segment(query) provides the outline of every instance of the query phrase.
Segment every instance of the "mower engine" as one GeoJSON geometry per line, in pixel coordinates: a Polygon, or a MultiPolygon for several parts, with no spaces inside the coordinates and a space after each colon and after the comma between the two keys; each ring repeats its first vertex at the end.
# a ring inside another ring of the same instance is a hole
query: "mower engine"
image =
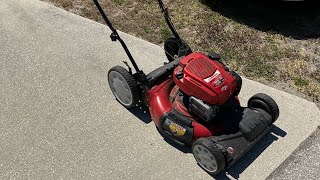
{"type": "Polygon", "coordinates": [[[213,119],[214,119],[217,114],[219,110],[219,106],[217,105],[209,105],[205,103],[201,100],[193,96],[189,98],[189,111],[195,114],[203,120],[207,122],[209,122],[213,119]]]}
{"type": "Polygon", "coordinates": [[[230,97],[237,96],[241,85],[241,78],[232,71],[230,72],[228,68],[223,64],[219,60],[219,59],[212,56],[208,56],[204,54],[195,52],[183,58],[175,69],[173,78],[175,83],[180,89],[184,93],[189,97],[189,111],[199,117],[203,120],[208,122],[214,119],[217,114],[219,110],[219,106],[223,105],[228,101],[230,97]]]}

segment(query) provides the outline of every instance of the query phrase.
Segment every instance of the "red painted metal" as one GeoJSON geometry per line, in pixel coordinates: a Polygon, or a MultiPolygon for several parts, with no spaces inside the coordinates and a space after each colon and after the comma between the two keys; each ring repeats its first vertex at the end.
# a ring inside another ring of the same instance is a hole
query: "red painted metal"
{"type": "Polygon", "coordinates": [[[193,119],[193,118],[190,114],[187,108],[185,107],[178,94],[180,93],[179,88],[179,87],[175,85],[171,91],[170,96],[170,100],[172,104],[172,108],[174,109],[181,114],[191,119],[193,119]]]}
{"type": "Polygon", "coordinates": [[[211,133],[209,129],[196,121],[194,121],[193,120],[192,125],[194,128],[193,140],[195,140],[202,137],[209,137],[213,135],[212,131],[211,133]]]}
{"type": "Polygon", "coordinates": [[[197,122],[190,114],[188,110],[184,105],[180,98],[177,95],[173,97],[171,96],[177,94],[178,91],[179,93],[179,89],[176,85],[172,90],[170,95],[170,99],[172,99],[172,108],[183,115],[193,120],[192,125],[194,127],[194,131],[193,140],[195,140],[201,137],[206,137],[213,136],[211,135],[218,133],[215,131],[218,131],[219,133],[220,129],[218,128],[212,128],[212,131],[211,128],[211,124],[208,128],[197,122]]]}
{"type": "Polygon", "coordinates": [[[171,90],[174,86],[174,83],[171,77],[170,79],[166,80],[160,84],[153,87],[147,91],[146,95],[147,99],[146,99],[149,109],[151,117],[157,127],[159,124],[159,120],[162,115],[164,115],[164,113],[169,112],[171,111],[172,105],[170,101],[169,100],[169,95],[171,90]]]}
{"type": "MultiPolygon", "coordinates": [[[[193,141],[201,137],[207,137],[218,134],[223,132],[223,125],[218,123],[213,123],[205,126],[196,121],[189,112],[183,103],[179,95],[180,90],[190,96],[194,96],[199,98],[210,104],[224,104],[235,90],[237,85],[235,78],[225,70],[223,64],[219,63],[220,62],[210,60],[207,56],[201,53],[192,53],[181,60],[178,67],[175,68],[173,76],[169,76],[168,79],[148,90],[146,94],[147,99],[146,100],[150,113],[152,119],[157,127],[159,127],[159,120],[165,113],[169,113],[173,109],[192,120],[193,132],[193,141]],[[182,79],[177,79],[176,73],[183,71],[184,75],[182,79]],[[222,78],[223,80],[219,82],[222,78]]],[[[237,96],[235,101],[239,102],[237,96]]]]}
{"type": "Polygon", "coordinates": [[[156,126],[159,126],[159,120],[166,112],[170,112],[172,107],[173,108],[180,113],[192,119],[192,125],[194,129],[193,141],[201,137],[207,137],[212,136],[212,132],[207,128],[196,121],[191,116],[188,111],[179,99],[177,95],[178,91],[179,90],[177,86],[174,86],[174,82],[173,82],[172,78],[171,78],[156,86],[147,91],[147,103],[149,107],[150,114],[156,126]]]}
{"type": "Polygon", "coordinates": [[[224,69],[224,65],[217,61],[212,60],[208,58],[205,54],[201,53],[194,52],[184,58],[180,61],[179,66],[175,68],[173,77],[174,81],[183,92],[190,96],[194,96],[200,99],[209,104],[217,104],[221,105],[225,103],[229,98],[232,93],[236,90],[237,84],[236,80],[229,72],[224,69]],[[182,72],[183,72],[183,78],[179,79],[177,78],[176,74],[182,72]]]}

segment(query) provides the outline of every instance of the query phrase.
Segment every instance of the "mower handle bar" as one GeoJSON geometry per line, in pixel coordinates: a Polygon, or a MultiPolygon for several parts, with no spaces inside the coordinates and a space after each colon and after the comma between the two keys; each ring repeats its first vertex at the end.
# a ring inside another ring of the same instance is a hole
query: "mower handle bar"
{"type": "Polygon", "coordinates": [[[112,31],[110,37],[112,41],[114,41],[118,40],[121,44],[127,55],[130,61],[134,67],[134,68],[137,73],[141,73],[141,72],[138,67],[129,50],[124,41],[122,40],[117,31],[113,26],[112,24],[106,15],[99,2],[97,1],[99,0],[93,0],[96,6],[100,13],[107,25],[110,29],[112,31]]]}
{"type": "Polygon", "coordinates": [[[168,12],[168,9],[164,7],[163,1],[161,0],[157,0],[158,3],[162,13],[163,13],[165,20],[170,29],[174,36],[177,41],[178,45],[179,45],[180,49],[185,49],[187,47],[180,37],[175,28],[172,22],[168,12]]]}
{"type": "MultiPolygon", "coordinates": [[[[138,67],[129,50],[124,41],[122,40],[117,31],[113,26],[112,24],[106,15],[100,4],[98,0],[93,0],[96,6],[103,18],[107,25],[110,29],[112,32],[110,36],[111,40],[114,41],[118,40],[121,44],[127,55],[136,72],[141,75],[143,73],[138,67]]],[[[187,53],[191,50],[188,45],[184,42],[182,40],[176,30],[169,16],[168,9],[164,7],[163,1],[161,0],[157,0],[157,1],[162,12],[166,22],[174,36],[174,37],[177,41],[179,48],[181,51],[182,52],[187,53]]]]}

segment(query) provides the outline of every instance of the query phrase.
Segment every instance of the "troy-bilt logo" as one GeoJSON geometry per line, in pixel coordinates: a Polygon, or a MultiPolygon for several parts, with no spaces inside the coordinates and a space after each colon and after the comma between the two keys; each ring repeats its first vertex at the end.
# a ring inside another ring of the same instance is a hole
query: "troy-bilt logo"
{"type": "Polygon", "coordinates": [[[221,74],[219,70],[216,70],[213,75],[203,80],[208,83],[212,80],[216,78],[217,76],[221,74]]]}
{"type": "Polygon", "coordinates": [[[215,88],[216,87],[223,83],[225,79],[220,75],[216,78],[216,79],[213,84],[214,84],[215,88]]]}
{"type": "Polygon", "coordinates": [[[214,88],[215,87],[216,87],[223,83],[225,80],[222,76],[219,70],[216,70],[213,75],[203,80],[208,83],[213,81],[214,88]]]}

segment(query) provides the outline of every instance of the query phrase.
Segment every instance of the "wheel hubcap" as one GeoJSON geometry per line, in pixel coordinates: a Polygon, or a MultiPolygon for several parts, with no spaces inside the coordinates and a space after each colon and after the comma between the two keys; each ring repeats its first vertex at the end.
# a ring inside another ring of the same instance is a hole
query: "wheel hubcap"
{"type": "Polygon", "coordinates": [[[128,84],[121,74],[115,71],[111,71],[109,74],[109,84],[111,89],[113,93],[120,102],[125,105],[130,105],[132,102],[132,93],[130,88],[128,84]]]}
{"type": "Polygon", "coordinates": [[[214,157],[206,147],[196,144],[193,148],[193,153],[195,157],[195,158],[201,167],[205,169],[207,171],[211,172],[215,172],[217,169],[217,163],[215,158],[214,157]]]}

